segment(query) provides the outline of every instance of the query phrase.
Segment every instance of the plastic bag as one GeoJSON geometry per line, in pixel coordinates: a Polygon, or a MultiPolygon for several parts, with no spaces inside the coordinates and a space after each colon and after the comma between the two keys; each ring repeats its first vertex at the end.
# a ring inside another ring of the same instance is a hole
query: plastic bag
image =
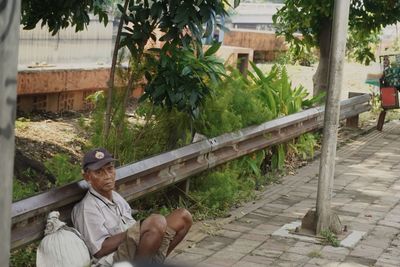
{"type": "Polygon", "coordinates": [[[37,267],[83,267],[90,266],[90,255],[88,250],[78,231],[73,228],[69,227],[63,222],[59,220],[59,212],[53,211],[48,216],[45,232],[45,236],[38,247],[36,262],[37,267]]]}

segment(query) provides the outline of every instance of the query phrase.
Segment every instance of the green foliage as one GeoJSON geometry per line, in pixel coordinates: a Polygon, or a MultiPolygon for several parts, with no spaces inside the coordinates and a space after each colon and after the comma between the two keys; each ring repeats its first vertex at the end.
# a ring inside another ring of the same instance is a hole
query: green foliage
{"type": "Polygon", "coordinates": [[[29,245],[23,248],[15,250],[11,252],[10,263],[10,267],[35,267],[36,265],[36,251],[38,246],[38,242],[29,245]]]}
{"type": "Polygon", "coordinates": [[[15,122],[15,127],[17,130],[21,130],[22,131],[28,128],[29,126],[29,122],[30,120],[23,117],[19,117],[21,118],[17,118],[15,122]]]}
{"type": "Polygon", "coordinates": [[[320,232],[320,236],[324,239],[325,244],[326,244],[330,245],[334,247],[338,247],[340,245],[340,241],[338,240],[336,235],[332,232],[329,230],[324,230],[320,232]]]}
{"type": "MultiPolygon", "coordinates": [[[[333,17],[334,0],[328,0],[321,1],[317,0],[300,0],[296,1],[286,0],[284,7],[279,10],[273,18],[277,33],[285,36],[286,41],[290,42],[294,47],[318,47],[321,45],[319,38],[322,32],[328,29],[333,17]],[[297,32],[301,34],[302,38],[296,36],[297,32]]],[[[397,1],[377,0],[355,0],[351,2],[349,22],[349,32],[351,35],[349,45],[353,50],[354,54],[354,58],[362,62],[367,63],[374,58],[371,52],[371,47],[368,42],[372,40],[376,40],[376,35],[387,25],[395,24],[400,19],[400,5],[397,1]]]]}
{"type": "Polygon", "coordinates": [[[353,28],[349,33],[346,45],[346,56],[349,58],[366,65],[369,65],[371,61],[375,61],[375,56],[373,51],[375,51],[380,41],[379,35],[380,33],[379,31],[366,33],[364,32],[355,31],[353,28]]]}
{"type": "Polygon", "coordinates": [[[38,23],[41,22],[41,27],[48,26],[50,32],[54,35],[61,29],[64,29],[71,26],[75,28],[76,32],[84,30],[84,28],[90,23],[89,13],[93,13],[98,16],[100,21],[107,25],[108,21],[107,8],[111,2],[110,0],[88,0],[74,1],[52,0],[22,0],[21,5],[21,23],[26,31],[35,28],[38,23]]]}
{"type": "Polygon", "coordinates": [[[229,209],[233,205],[249,198],[253,195],[253,191],[256,183],[253,176],[243,175],[252,171],[250,166],[242,163],[249,157],[244,157],[244,158],[228,163],[224,166],[220,167],[216,170],[210,171],[193,179],[193,186],[194,190],[189,195],[194,199],[196,207],[195,212],[195,216],[199,219],[214,217],[219,216],[223,216],[229,209]],[[247,169],[242,169],[245,165],[247,169]]]}
{"type": "Polygon", "coordinates": [[[72,182],[81,179],[81,167],[77,165],[72,164],[68,155],[62,154],[56,154],[54,157],[48,160],[44,163],[45,167],[56,177],[56,186],[64,185],[72,182]]]}
{"type": "Polygon", "coordinates": [[[213,55],[220,48],[220,44],[215,44],[208,49],[205,53],[196,53],[191,47],[183,47],[179,48],[168,45],[164,45],[159,54],[160,60],[154,75],[147,71],[146,78],[148,82],[142,100],[148,98],[156,105],[164,106],[169,110],[175,108],[180,111],[183,111],[195,118],[198,116],[200,107],[204,102],[205,97],[210,94],[210,89],[208,83],[210,81],[217,84],[225,73],[223,63],[213,55]]]}
{"type": "MultiPolygon", "coordinates": [[[[235,70],[231,70],[228,76],[224,77],[219,86],[215,85],[211,87],[211,94],[205,97],[205,103],[198,116],[194,121],[190,120],[190,115],[175,108],[169,109],[155,105],[150,101],[140,102],[133,118],[113,121],[109,139],[105,143],[101,133],[103,121],[102,116],[105,105],[103,95],[98,95],[92,98],[97,100],[96,109],[92,115],[92,146],[106,146],[123,164],[138,160],[185,145],[191,142],[192,137],[195,132],[211,137],[238,130],[252,125],[256,125],[275,118],[301,111],[303,107],[308,107],[317,103],[319,99],[313,98],[305,99],[308,95],[303,87],[292,87],[285,69],[277,66],[269,73],[265,74],[254,65],[255,74],[249,74],[250,78],[246,78],[235,70]]],[[[169,200],[176,197],[162,192],[135,203],[135,207],[156,207],[167,213],[169,207],[183,206],[191,209],[195,213],[197,218],[204,218],[224,215],[230,207],[254,196],[254,189],[259,189],[265,184],[276,181],[276,176],[270,170],[284,169],[287,152],[291,149],[303,157],[308,153],[312,154],[314,141],[310,133],[292,142],[290,146],[282,144],[270,150],[264,150],[243,157],[201,174],[191,180],[192,192],[184,198],[169,200]],[[272,166],[266,171],[264,166],[268,160],[272,166]]],[[[121,92],[114,95],[114,106],[120,104],[121,92]]]]}
{"type": "Polygon", "coordinates": [[[232,70],[230,74],[218,87],[214,86],[212,95],[206,99],[204,107],[195,123],[196,132],[203,134],[211,138],[226,133],[241,129],[251,125],[259,124],[272,119],[272,115],[263,102],[256,95],[254,86],[236,70],[232,70]]]}
{"type": "Polygon", "coordinates": [[[297,138],[296,142],[290,144],[290,148],[294,150],[295,154],[299,155],[303,160],[307,159],[309,157],[313,157],[314,155],[314,149],[317,142],[316,133],[307,133],[302,135],[297,138]]]}
{"type": "Polygon", "coordinates": [[[33,195],[39,191],[39,187],[38,184],[33,181],[23,182],[15,178],[14,177],[13,184],[13,202],[26,198],[33,195]]]}
{"type": "Polygon", "coordinates": [[[268,74],[264,74],[255,64],[251,62],[253,68],[255,73],[249,73],[249,75],[255,84],[256,86],[256,94],[261,99],[272,114],[272,118],[276,118],[292,114],[301,111],[304,105],[308,107],[318,103],[320,101],[320,97],[314,97],[306,100],[309,94],[303,86],[300,86],[293,88],[286,69],[284,66],[275,65],[268,74]]]}
{"type": "MultiPolygon", "coordinates": [[[[91,126],[91,147],[106,147],[118,159],[120,164],[125,164],[158,154],[190,143],[191,139],[191,122],[190,118],[186,113],[180,112],[175,109],[169,110],[158,107],[147,101],[140,103],[136,111],[136,116],[129,121],[124,115],[119,118],[117,116],[113,116],[109,137],[105,140],[102,131],[104,122],[103,117],[105,106],[105,100],[103,96],[99,96],[96,103],[96,107],[92,115],[91,126]]],[[[113,106],[117,106],[123,96],[123,92],[118,91],[114,95],[113,106]]]]}
{"type": "Polygon", "coordinates": [[[145,75],[147,82],[142,100],[148,99],[156,105],[169,108],[168,110],[176,109],[190,114],[192,118],[196,118],[205,98],[210,92],[208,81],[218,82],[224,74],[223,64],[214,56],[221,44],[213,44],[204,54],[201,39],[209,36],[215,27],[217,15],[222,16],[227,15],[224,6],[225,1],[199,1],[191,0],[182,2],[177,0],[171,1],[164,0],[151,2],[138,0],[130,2],[127,14],[122,6],[118,5],[119,10],[123,13],[122,18],[126,26],[121,38],[120,47],[126,46],[130,52],[134,62],[141,62],[141,58],[144,52],[145,45],[150,41],[159,41],[164,43],[161,49],[151,49],[151,53],[158,59],[153,70],[146,70],[145,75]],[[162,34],[158,40],[155,32],[157,28],[162,34]]]}

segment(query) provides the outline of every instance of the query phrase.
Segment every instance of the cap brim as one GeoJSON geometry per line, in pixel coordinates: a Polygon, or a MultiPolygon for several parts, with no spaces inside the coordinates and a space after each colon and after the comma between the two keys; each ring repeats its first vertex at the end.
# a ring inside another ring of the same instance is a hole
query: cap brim
{"type": "Polygon", "coordinates": [[[88,169],[93,171],[97,170],[101,168],[105,165],[111,162],[113,162],[117,160],[113,158],[108,158],[106,159],[105,159],[98,161],[95,163],[90,164],[85,167],[85,169],[88,169]]]}

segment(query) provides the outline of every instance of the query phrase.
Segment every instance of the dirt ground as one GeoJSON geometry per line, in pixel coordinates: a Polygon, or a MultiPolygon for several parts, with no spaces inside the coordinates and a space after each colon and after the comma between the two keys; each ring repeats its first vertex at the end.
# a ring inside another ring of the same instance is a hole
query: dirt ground
{"type": "Polygon", "coordinates": [[[80,115],[76,114],[72,116],[59,116],[55,115],[50,118],[46,118],[42,115],[37,115],[32,118],[23,117],[19,117],[16,122],[15,132],[16,140],[16,147],[25,155],[40,162],[43,162],[58,153],[66,154],[70,156],[72,162],[79,163],[82,155],[82,150],[88,138],[85,133],[79,125],[79,119],[80,115]]]}

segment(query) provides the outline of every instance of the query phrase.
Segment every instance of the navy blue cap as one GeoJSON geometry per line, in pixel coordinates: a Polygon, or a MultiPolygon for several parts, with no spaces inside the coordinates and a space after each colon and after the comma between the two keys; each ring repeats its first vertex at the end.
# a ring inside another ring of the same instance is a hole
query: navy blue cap
{"type": "Polygon", "coordinates": [[[101,168],[105,165],[111,162],[115,161],[115,160],[111,154],[104,148],[95,148],[85,153],[82,164],[83,171],[88,169],[93,170],[97,170],[101,168]]]}

